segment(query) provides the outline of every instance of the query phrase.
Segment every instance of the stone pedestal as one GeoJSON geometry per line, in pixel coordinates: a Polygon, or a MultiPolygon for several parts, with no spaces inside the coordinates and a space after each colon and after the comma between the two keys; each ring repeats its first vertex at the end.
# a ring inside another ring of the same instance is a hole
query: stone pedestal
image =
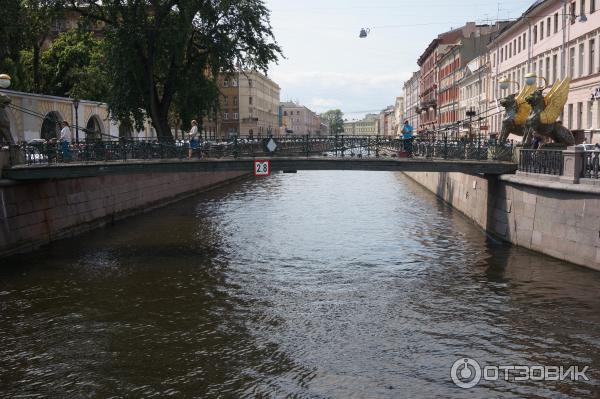
{"type": "Polygon", "coordinates": [[[578,184],[582,175],[583,167],[583,162],[584,148],[580,146],[571,146],[563,151],[563,174],[560,178],[560,181],[566,183],[578,184]]]}

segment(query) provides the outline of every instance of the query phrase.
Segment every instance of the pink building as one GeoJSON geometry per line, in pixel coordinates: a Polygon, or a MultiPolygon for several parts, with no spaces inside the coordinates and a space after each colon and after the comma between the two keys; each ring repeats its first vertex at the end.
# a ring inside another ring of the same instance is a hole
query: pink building
{"type": "MultiPolygon", "coordinates": [[[[537,0],[519,19],[502,30],[488,46],[491,65],[490,109],[498,106],[498,99],[518,90],[514,83],[509,90],[501,90],[498,85],[498,81],[505,77],[522,85],[526,74],[533,72],[547,80],[549,85],[558,79],[562,79],[568,76],[572,78],[570,94],[562,116],[563,124],[573,130],[581,139],[584,134],[589,142],[600,142],[600,101],[594,99],[594,93],[600,93],[600,0],[537,0]]],[[[497,133],[501,130],[502,108],[496,108],[496,112],[491,112],[491,133],[497,133]]]]}

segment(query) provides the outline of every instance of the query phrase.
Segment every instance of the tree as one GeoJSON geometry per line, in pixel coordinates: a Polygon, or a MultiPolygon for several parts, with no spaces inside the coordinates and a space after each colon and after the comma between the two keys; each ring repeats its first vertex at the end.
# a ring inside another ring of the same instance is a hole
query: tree
{"type": "Polygon", "coordinates": [[[239,68],[266,71],[269,64],[276,61],[282,52],[274,39],[269,19],[269,12],[262,0],[217,1],[197,0],[99,0],[79,1],[71,0],[72,7],[92,19],[106,24],[106,35],[109,83],[110,87],[107,101],[112,114],[121,120],[129,120],[140,126],[145,116],[150,117],[159,139],[172,139],[169,123],[169,111],[174,104],[182,118],[187,119],[193,114],[198,118],[213,112],[218,105],[218,74],[239,68]]]}
{"type": "Polygon", "coordinates": [[[63,6],[63,0],[20,0],[20,17],[18,21],[23,37],[24,47],[31,50],[31,56],[32,82],[30,90],[36,92],[40,92],[41,86],[41,61],[42,47],[48,38],[54,25],[62,16],[64,11],[63,6]]]}
{"type": "Polygon", "coordinates": [[[97,101],[104,101],[108,96],[105,49],[102,40],[94,38],[93,34],[82,29],[73,29],[58,35],[49,48],[41,56],[42,65],[41,72],[41,79],[39,86],[42,92],[58,96],[67,96],[97,101]]]}
{"type": "Polygon", "coordinates": [[[0,12],[0,73],[8,73],[12,78],[12,87],[21,88],[20,52],[23,48],[23,37],[21,29],[19,25],[19,21],[21,17],[21,7],[20,0],[6,0],[2,6],[2,12],[0,12]]]}
{"type": "Polygon", "coordinates": [[[327,122],[329,126],[329,130],[331,134],[339,134],[344,132],[344,124],[343,115],[342,111],[338,109],[333,109],[335,110],[330,110],[320,115],[321,118],[327,122]]]}

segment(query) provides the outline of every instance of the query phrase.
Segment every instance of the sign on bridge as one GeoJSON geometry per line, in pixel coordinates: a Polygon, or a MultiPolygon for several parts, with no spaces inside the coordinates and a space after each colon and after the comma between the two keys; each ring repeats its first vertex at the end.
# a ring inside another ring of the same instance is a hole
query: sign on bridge
{"type": "Polygon", "coordinates": [[[270,176],[271,168],[270,161],[268,160],[255,160],[254,163],[254,175],[257,176],[270,176]]]}

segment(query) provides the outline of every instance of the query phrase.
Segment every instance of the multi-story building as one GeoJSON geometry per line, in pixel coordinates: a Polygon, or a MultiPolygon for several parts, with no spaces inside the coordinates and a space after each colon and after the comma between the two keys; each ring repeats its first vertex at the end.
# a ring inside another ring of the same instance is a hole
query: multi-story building
{"type": "Polygon", "coordinates": [[[459,97],[458,83],[461,78],[460,74],[465,65],[480,54],[484,53],[493,33],[499,30],[501,24],[491,25],[478,25],[473,22],[469,22],[463,27],[441,34],[433,40],[418,60],[418,64],[421,68],[420,73],[420,119],[421,128],[435,129],[437,127],[451,125],[458,121],[459,97]]]}
{"type": "Polygon", "coordinates": [[[488,99],[489,79],[490,70],[489,69],[488,55],[487,53],[474,59],[465,66],[461,74],[462,78],[459,82],[459,92],[460,102],[459,119],[470,122],[472,130],[479,134],[481,131],[482,137],[487,139],[489,130],[488,107],[489,103],[488,99]],[[468,111],[474,112],[476,116],[469,116],[468,111]]]}
{"type": "Polygon", "coordinates": [[[378,135],[379,131],[379,114],[368,114],[361,120],[357,121],[345,122],[344,125],[344,134],[347,135],[363,136],[374,135],[378,135]]]}
{"type": "Polygon", "coordinates": [[[394,109],[394,113],[390,136],[397,136],[401,129],[404,121],[405,109],[405,102],[404,97],[397,97],[395,102],[394,109]]]}
{"type": "Polygon", "coordinates": [[[391,133],[393,126],[394,106],[389,106],[380,112],[379,117],[378,130],[377,134],[383,136],[392,135],[391,133]]]}
{"type": "Polygon", "coordinates": [[[402,119],[409,121],[415,132],[419,132],[420,128],[419,124],[420,120],[419,114],[421,111],[419,99],[419,93],[420,71],[418,71],[413,73],[410,79],[405,82],[403,87],[404,93],[404,116],[402,119]]]}
{"type": "Polygon", "coordinates": [[[221,74],[218,79],[221,95],[220,106],[221,110],[217,118],[217,133],[219,138],[226,139],[237,136],[244,136],[261,137],[276,134],[279,126],[279,103],[280,87],[274,82],[261,73],[254,71],[238,71],[240,72],[221,74]]]}
{"type": "MultiPolygon", "coordinates": [[[[498,85],[499,80],[506,78],[523,85],[525,75],[533,72],[539,77],[545,79],[550,85],[557,80],[567,77],[572,78],[568,100],[564,110],[562,120],[563,124],[581,135],[585,134],[590,142],[600,142],[600,102],[594,100],[594,93],[600,92],[600,4],[596,1],[538,0],[516,21],[505,28],[488,47],[491,59],[492,105],[497,105],[497,100],[517,90],[517,85],[513,84],[510,89],[501,90],[498,85]]],[[[499,112],[492,116],[492,128],[494,132],[500,132],[503,114],[499,112]]]]}
{"type": "Polygon", "coordinates": [[[304,106],[293,102],[282,102],[280,105],[282,117],[282,134],[293,135],[324,135],[328,129],[325,124],[323,124],[320,117],[316,113],[304,106]]]}

